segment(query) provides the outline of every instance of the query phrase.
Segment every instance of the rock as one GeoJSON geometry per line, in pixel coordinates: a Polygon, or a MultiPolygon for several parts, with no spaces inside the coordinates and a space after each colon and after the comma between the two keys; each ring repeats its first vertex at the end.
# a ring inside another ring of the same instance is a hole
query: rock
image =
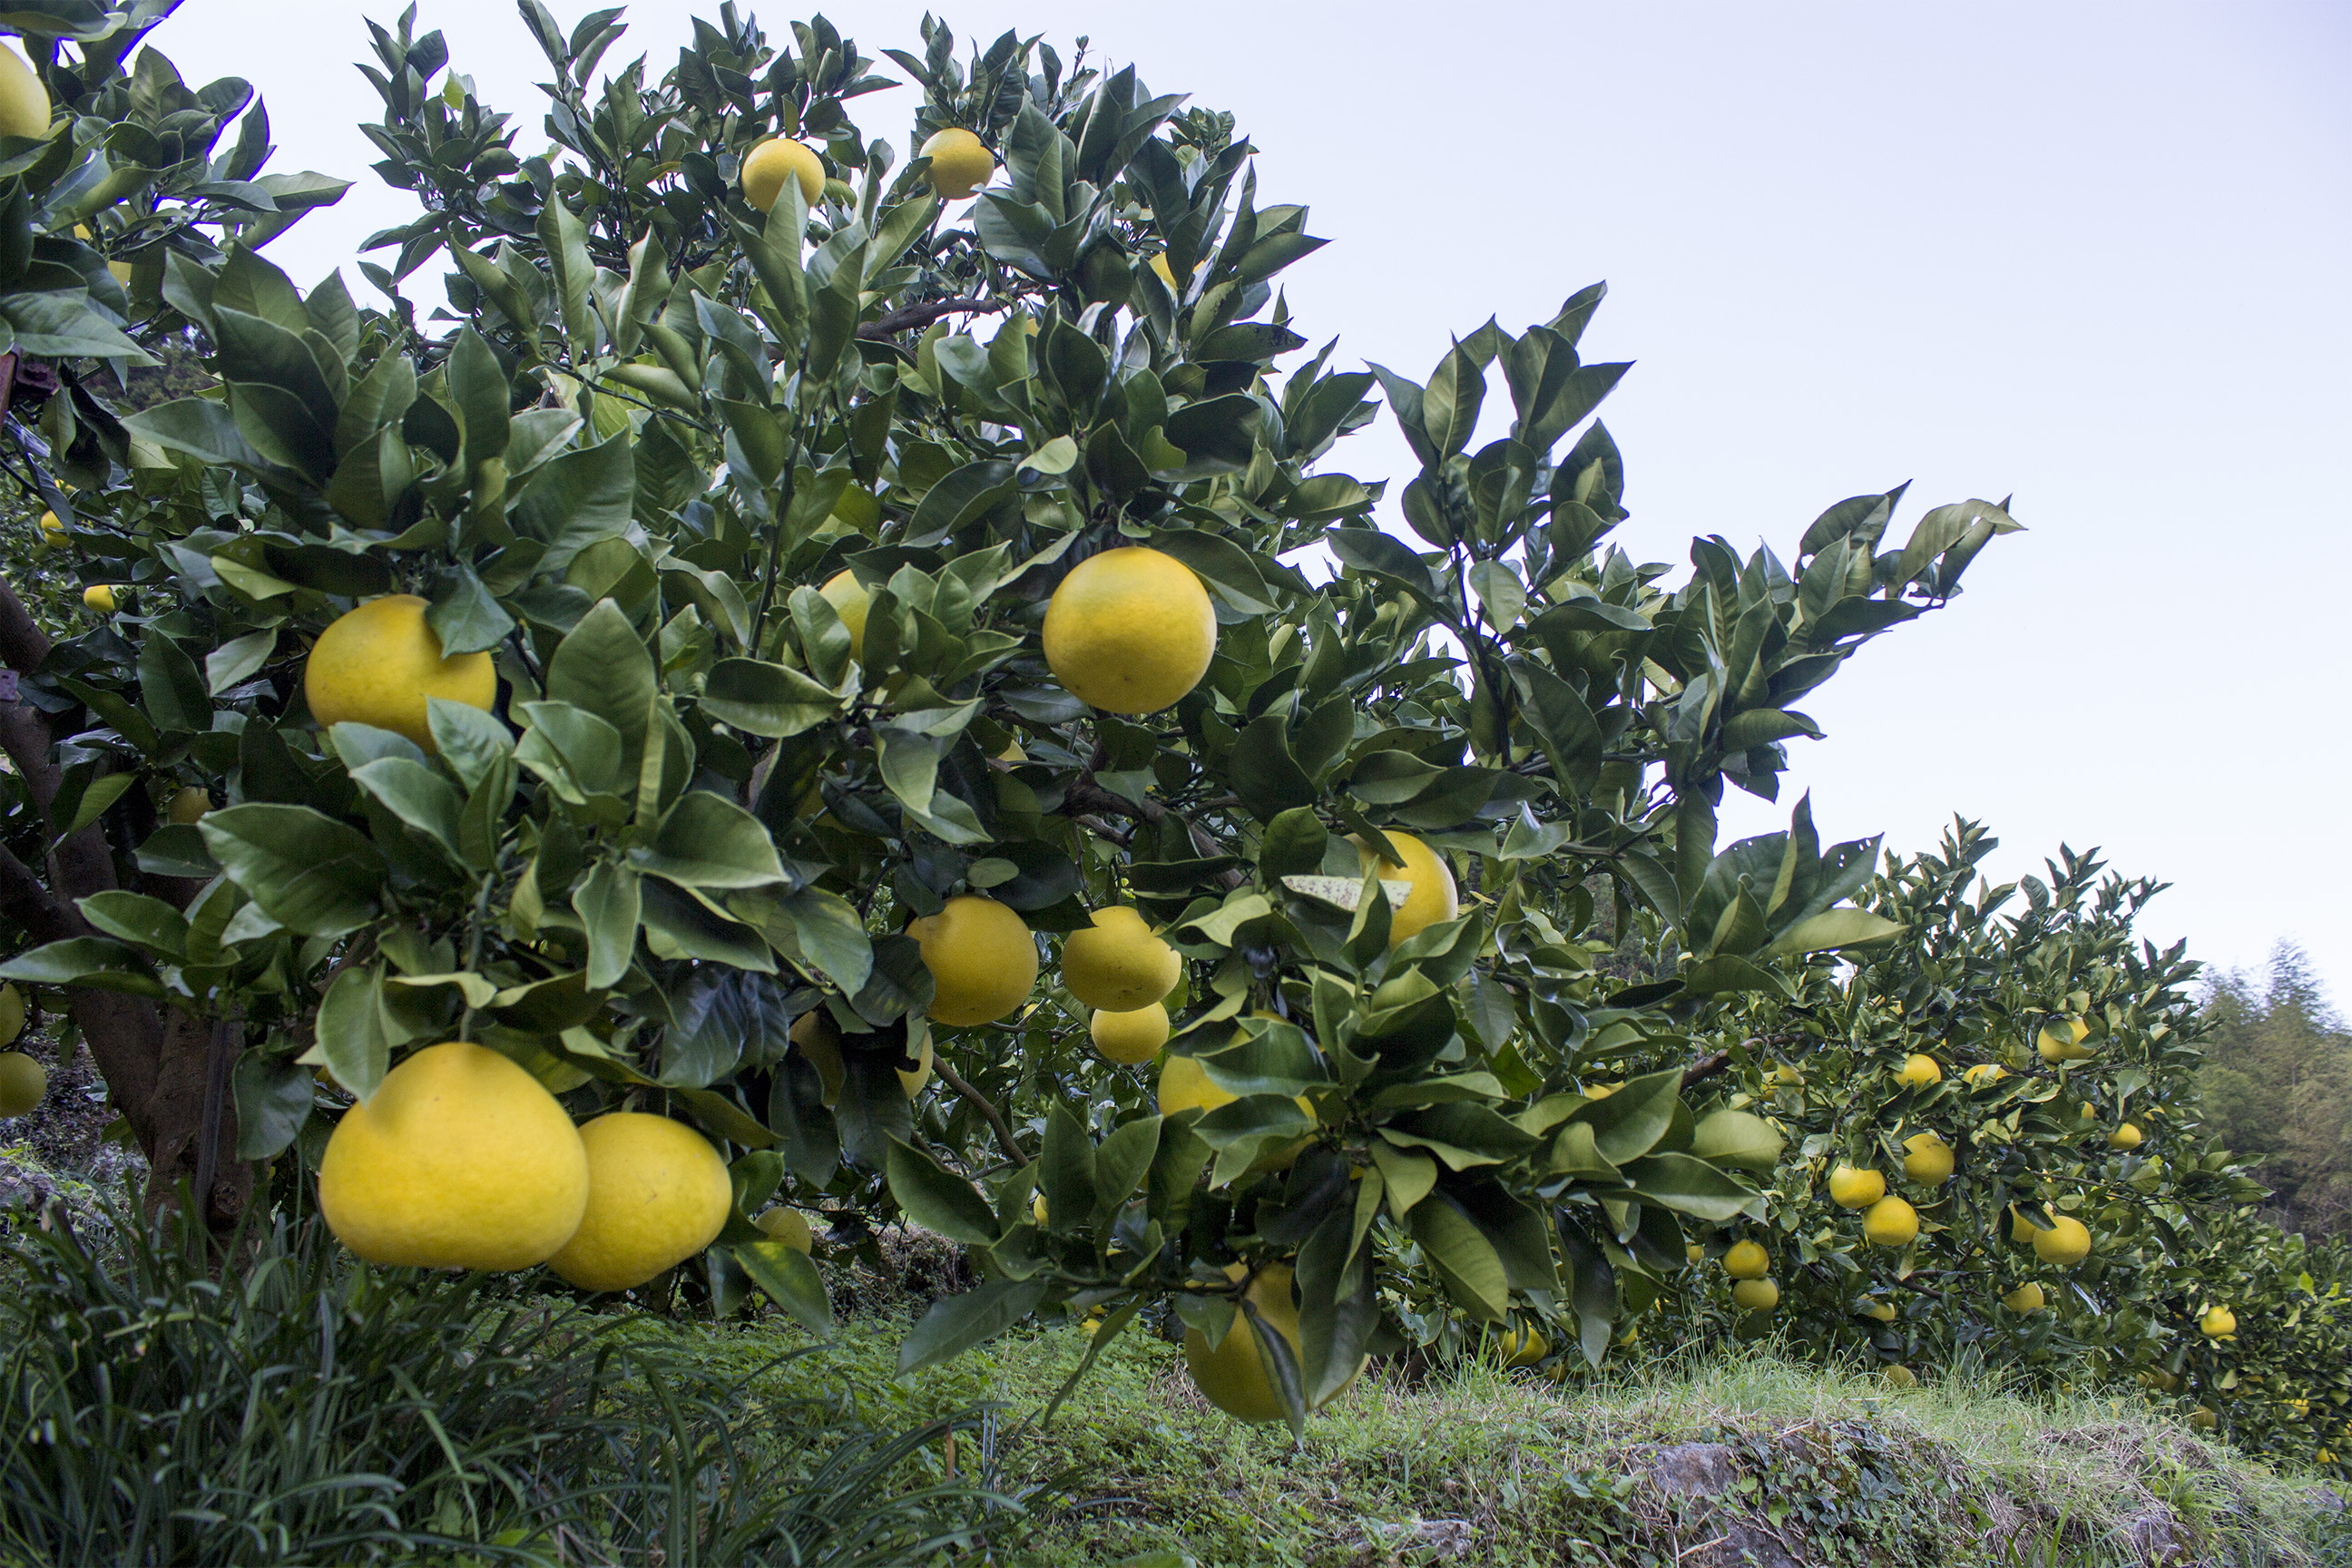
{"type": "Polygon", "coordinates": [[[2170,1563],[2186,1552],[2187,1542],[2176,1516],[2162,1503],[2151,1503],[2147,1509],[2120,1523],[2115,1533],[2139,1560],[2154,1564],[2170,1563]]]}
{"type": "Polygon", "coordinates": [[[1441,1561],[1466,1556],[1473,1549],[1477,1527],[1465,1519],[1415,1519],[1393,1522],[1365,1521],[1363,1545],[1367,1551],[1379,1552],[1392,1558],[1405,1552],[1426,1553],[1429,1561],[1441,1561]]]}
{"type": "Polygon", "coordinates": [[[1670,1497],[1718,1498],[1737,1483],[1738,1472],[1732,1450],[1726,1444],[1687,1443],[1659,1449],[1653,1457],[1647,1477],[1652,1487],[1670,1497]]]}
{"type": "Polygon", "coordinates": [[[2346,1500],[2331,1488],[2322,1485],[2311,1488],[2303,1494],[2305,1501],[2315,1512],[2332,1513],[2343,1513],[2347,1508],[2346,1500]]]}
{"type": "Polygon", "coordinates": [[[1678,1561],[1685,1568],[1807,1568],[1802,1560],[1791,1554],[1780,1539],[1760,1524],[1735,1517],[1726,1517],[1717,1524],[1717,1532],[1698,1545],[1684,1552],[1678,1561]]]}

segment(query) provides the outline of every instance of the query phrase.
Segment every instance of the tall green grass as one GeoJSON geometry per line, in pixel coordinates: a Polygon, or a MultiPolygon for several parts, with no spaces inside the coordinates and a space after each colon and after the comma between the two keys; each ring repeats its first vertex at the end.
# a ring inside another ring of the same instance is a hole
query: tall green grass
{"type": "Polygon", "coordinates": [[[219,1254],[190,1226],[108,1208],[102,1240],[86,1242],[54,1209],[41,1226],[0,1237],[0,1563],[33,1564],[347,1564],[365,1563],[776,1564],[863,1568],[924,1563],[944,1549],[1006,1538],[1024,1522],[1018,1504],[977,1479],[942,1476],[932,1453],[950,1433],[979,1422],[965,1413],[898,1433],[866,1428],[841,1389],[752,1408],[741,1384],[657,1338],[486,1279],[367,1269],[341,1252],[316,1220],[278,1217],[219,1254]]]}

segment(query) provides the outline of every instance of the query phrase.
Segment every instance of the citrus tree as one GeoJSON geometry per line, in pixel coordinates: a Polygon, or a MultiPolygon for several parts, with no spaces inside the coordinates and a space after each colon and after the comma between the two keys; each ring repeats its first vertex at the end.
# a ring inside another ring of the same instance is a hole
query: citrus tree
{"type": "MultiPolygon", "coordinates": [[[[1869,847],[1820,850],[1809,829],[1715,853],[1725,784],[1772,798],[1789,741],[1819,733],[1795,704],[1870,639],[1943,602],[2008,514],[1983,500],[1932,509],[1891,546],[1899,491],[1837,503],[1782,557],[1696,539],[1685,579],[1607,542],[1625,513],[1623,461],[1594,412],[1628,367],[1581,356],[1600,287],[1518,333],[1479,325],[1420,380],[1309,349],[1278,280],[1318,246],[1301,206],[1263,206],[1234,121],[1011,33],[962,59],[943,26],[887,58],[919,93],[907,158],[851,112],[893,79],[819,18],[776,43],[730,9],[656,79],[638,63],[599,78],[618,13],[563,26],[523,0],[551,73],[544,151],[528,152],[411,16],[373,34],[382,176],[420,202],[358,265],[388,304],[362,307],[335,277],[305,292],[259,254],[276,219],[184,213],[257,184],[247,162],[174,197],[148,174],[91,176],[128,209],[19,205],[39,247],[89,216],[141,235],[129,290],[89,285],[75,305],[113,334],[58,359],[189,337],[217,384],[118,421],[94,398],[42,447],[8,435],[110,613],[72,638],[0,637],[30,697],[8,739],[30,794],[5,874],[25,950],[0,974],[62,993],[154,1168],[228,1218],[269,1161],[375,1262],[555,1271],[583,1290],[654,1289],[688,1266],[722,1309],[754,1285],[814,1324],[827,1318],[807,1216],[844,1245],[901,1215],[969,1246],[985,1279],[913,1328],[902,1365],[950,1356],[1037,1310],[1098,1309],[1097,1347],[1144,1310],[1172,1315],[1209,1396],[1245,1419],[1303,1419],[1400,1326],[1382,1283],[1406,1253],[1473,1321],[1560,1310],[1595,1359],[1622,1303],[1680,1279],[1688,1226],[1763,1219],[1778,1136],[1746,1110],[1693,1106],[1721,1021],[1785,985],[1775,961],[1887,939],[1894,922],[1854,908],[1869,847]],[[1385,488],[1328,466],[1337,441],[1386,412],[1419,464],[1397,495],[1410,539],[1374,524],[1385,488]],[[1681,956],[1627,984],[1597,933],[1647,927],[1681,956]],[[450,310],[425,315],[401,290],[440,257],[450,310]],[[1591,1068],[1640,1052],[1651,1069],[1601,1096],[1591,1068]]],[[[152,9],[104,12],[55,47],[15,11],[53,99],[45,158],[131,144],[154,56],[107,86],[152,9]]]]}

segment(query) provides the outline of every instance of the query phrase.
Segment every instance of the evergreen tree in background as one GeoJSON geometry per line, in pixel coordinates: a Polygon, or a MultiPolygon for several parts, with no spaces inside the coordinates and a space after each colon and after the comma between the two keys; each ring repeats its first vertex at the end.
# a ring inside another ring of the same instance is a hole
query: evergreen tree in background
{"type": "Polygon", "coordinates": [[[2255,1174],[2275,1190],[2270,1209],[2282,1226],[2316,1237],[2352,1230],[2352,1038],[2324,994],[2306,953],[2290,942],[2275,947],[2263,976],[2222,970],[2211,983],[2206,1006],[2211,1027],[2202,1078],[2210,1127],[2225,1144],[2246,1159],[2262,1162],[2255,1174]]]}

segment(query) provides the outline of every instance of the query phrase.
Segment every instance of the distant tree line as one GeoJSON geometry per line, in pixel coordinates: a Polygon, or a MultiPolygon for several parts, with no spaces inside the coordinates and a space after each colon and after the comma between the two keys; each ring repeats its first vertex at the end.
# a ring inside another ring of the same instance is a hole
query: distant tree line
{"type": "Polygon", "coordinates": [[[2315,1238],[2352,1233],[2352,1035],[2327,1001],[2306,953],[2291,943],[2279,944],[2261,974],[2222,970],[2209,983],[2207,1065],[2201,1075],[2210,1131],[2242,1157],[2262,1162],[2252,1173],[2273,1189],[2267,1214],[2284,1227],[2315,1238]]]}

